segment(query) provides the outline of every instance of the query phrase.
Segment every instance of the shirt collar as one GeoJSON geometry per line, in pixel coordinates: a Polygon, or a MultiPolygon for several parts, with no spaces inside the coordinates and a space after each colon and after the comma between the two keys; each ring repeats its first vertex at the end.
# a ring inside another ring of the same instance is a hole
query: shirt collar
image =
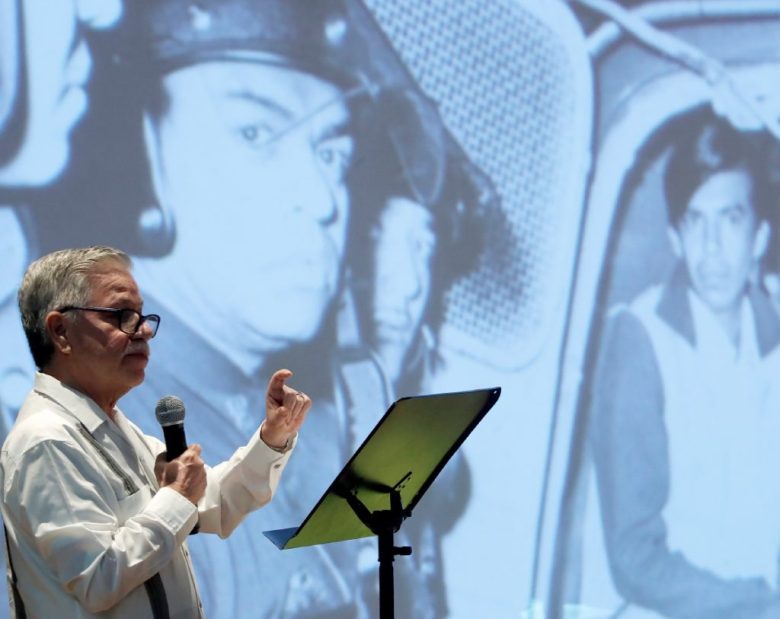
{"type": "Polygon", "coordinates": [[[780,344],[780,317],[765,293],[753,286],[748,294],[754,314],[758,347],[761,356],[765,356],[780,344]]]}
{"type": "Polygon", "coordinates": [[[55,402],[76,418],[92,433],[102,424],[108,420],[106,413],[88,396],[64,384],[53,376],[40,372],[36,372],[33,390],[42,396],[55,402]]]}
{"type": "MultiPolygon", "coordinates": [[[[694,347],[696,344],[695,330],[693,316],[687,292],[690,287],[690,282],[683,263],[678,263],[670,279],[663,288],[656,310],[658,316],[694,347]]],[[[757,345],[760,355],[764,357],[780,344],[780,318],[767,297],[757,286],[751,286],[747,295],[754,320],[757,345]]]]}

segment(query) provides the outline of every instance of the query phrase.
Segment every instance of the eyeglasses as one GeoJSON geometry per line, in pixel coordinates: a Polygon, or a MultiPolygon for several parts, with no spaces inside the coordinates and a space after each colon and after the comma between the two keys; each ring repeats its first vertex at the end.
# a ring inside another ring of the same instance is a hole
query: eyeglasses
{"type": "Polygon", "coordinates": [[[62,313],[74,310],[89,311],[111,314],[116,317],[119,329],[130,336],[135,335],[144,323],[148,325],[151,331],[151,339],[155,336],[159,327],[160,320],[160,316],[156,314],[143,315],[131,309],[121,309],[101,307],[85,306],[66,306],[56,310],[62,313]]]}

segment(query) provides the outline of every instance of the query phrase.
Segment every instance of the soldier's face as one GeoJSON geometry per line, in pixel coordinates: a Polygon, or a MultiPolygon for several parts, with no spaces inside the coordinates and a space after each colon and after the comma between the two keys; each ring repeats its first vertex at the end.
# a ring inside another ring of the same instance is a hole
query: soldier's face
{"type": "Polygon", "coordinates": [[[393,198],[387,204],[373,233],[375,278],[372,304],[373,344],[391,379],[396,380],[401,376],[405,359],[419,332],[429,300],[431,284],[431,264],[436,245],[431,212],[423,206],[405,198],[393,198]]]}
{"type": "Polygon", "coordinates": [[[186,67],[166,76],[162,85],[169,104],[160,119],[152,120],[148,137],[159,197],[172,211],[178,232],[174,252],[183,272],[191,273],[201,293],[201,306],[207,306],[216,320],[239,322],[239,329],[286,341],[302,341],[314,335],[339,285],[350,203],[344,178],[352,160],[353,141],[348,128],[349,114],[340,89],[309,74],[273,65],[222,61],[186,67]]]}
{"type": "Polygon", "coordinates": [[[20,64],[26,89],[25,107],[22,111],[24,131],[19,151],[9,163],[0,169],[0,183],[12,186],[33,186],[48,183],[62,172],[69,157],[69,134],[87,108],[86,86],[91,72],[92,62],[85,38],[87,30],[108,28],[117,22],[122,12],[121,0],[21,0],[21,15],[24,62],[20,64]]]}
{"type": "Polygon", "coordinates": [[[750,277],[766,249],[768,231],[766,222],[758,223],[752,202],[752,180],[744,170],[731,170],[715,174],[702,184],[690,199],[686,212],[673,234],[673,239],[685,263],[693,289],[709,308],[716,313],[732,311],[737,308],[750,277]]]}

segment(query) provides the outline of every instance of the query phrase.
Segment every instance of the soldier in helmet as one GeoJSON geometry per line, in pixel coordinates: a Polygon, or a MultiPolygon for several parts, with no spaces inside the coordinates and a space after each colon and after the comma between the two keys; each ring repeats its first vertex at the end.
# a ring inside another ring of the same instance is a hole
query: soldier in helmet
{"type": "MultiPolygon", "coordinates": [[[[191,546],[200,575],[204,603],[210,617],[352,617],[373,614],[374,590],[360,591],[359,544],[349,543],[278,553],[260,532],[297,524],[326,489],[353,449],[357,398],[345,399],[343,368],[331,355],[342,336],[335,323],[343,316],[348,249],[352,229],[370,219],[372,174],[377,151],[396,178],[391,185],[419,204],[433,204],[442,198],[451,163],[463,157],[444,129],[433,103],[420,93],[362,4],[353,0],[148,0],[133,5],[128,23],[141,31],[144,44],[138,45],[137,29],[129,29],[133,65],[143,77],[145,138],[155,195],[173,243],[164,257],[134,261],[148,303],[165,313],[167,329],[177,335],[159,343],[145,385],[129,395],[124,408],[149,412],[162,392],[174,391],[188,403],[188,437],[204,445],[204,459],[212,462],[230,454],[254,424],[255,401],[262,396],[257,379],[274,360],[302,354],[309,364],[297,363],[297,378],[318,404],[300,441],[308,455],[294,463],[272,513],[259,514],[225,543],[193,538],[191,546]],[[285,305],[267,303],[270,294],[286,298],[285,305]]],[[[386,404],[386,395],[363,386],[358,400],[376,416],[386,404]]]]}

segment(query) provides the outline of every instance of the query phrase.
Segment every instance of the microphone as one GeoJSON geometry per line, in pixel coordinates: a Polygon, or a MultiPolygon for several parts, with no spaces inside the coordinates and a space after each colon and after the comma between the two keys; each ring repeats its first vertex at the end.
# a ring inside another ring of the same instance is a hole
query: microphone
{"type": "Polygon", "coordinates": [[[166,457],[167,461],[171,461],[181,455],[187,448],[184,426],[185,408],[181,399],[175,396],[165,396],[159,400],[155,408],[155,415],[163,430],[167,452],[166,457]]]}
{"type": "MultiPolygon", "coordinates": [[[[155,410],[155,415],[163,430],[166,447],[166,460],[170,462],[182,454],[187,448],[187,444],[184,429],[185,408],[182,400],[175,396],[165,396],[158,401],[155,410]]],[[[200,525],[197,521],[190,535],[198,534],[200,525]]]]}

